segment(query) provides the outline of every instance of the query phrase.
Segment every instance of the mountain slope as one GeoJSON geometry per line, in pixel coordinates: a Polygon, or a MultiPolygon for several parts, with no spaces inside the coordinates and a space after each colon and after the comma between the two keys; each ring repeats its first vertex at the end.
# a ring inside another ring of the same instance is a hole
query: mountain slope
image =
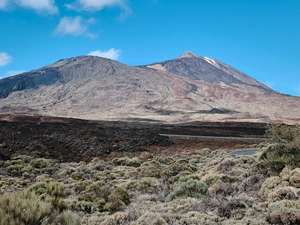
{"type": "Polygon", "coordinates": [[[93,56],[83,56],[65,59],[36,70],[0,80],[0,113],[33,113],[53,116],[72,117],[86,119],[110,119],[115,120],[138,119],[157,120],[171,122],[183,122],[197,120],[234,120],[265,121],[270,119],[283,120],[297,120],[300,104],[299,98],[282,95],[257,81],[220,61],[198,56],[188,51],[176,59],[149,65],[136,67],[128,66],[112,60],[93,56]]]}

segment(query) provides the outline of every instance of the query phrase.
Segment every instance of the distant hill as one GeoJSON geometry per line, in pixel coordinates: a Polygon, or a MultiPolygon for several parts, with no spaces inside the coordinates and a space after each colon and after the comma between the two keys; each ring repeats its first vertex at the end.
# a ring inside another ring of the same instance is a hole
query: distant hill
{"type": "Polygon", "coordinates": [[[271,120],[276,120],[294,123],[300,120],[300,98],[282,94],[276,91],[220,61],[204,57],[198,56],[191,52],[186,52],[178,58],[149,65],[135,67],[122,64],[113,60],[92,56],[83,56],[60,60],[57,62],[39,69],[0,80],[0,114],[40,114],[46,116],[68,117],[97,120],[140,120],[170,122],[213,121],[242,121],[267,122],[271,120]]]}

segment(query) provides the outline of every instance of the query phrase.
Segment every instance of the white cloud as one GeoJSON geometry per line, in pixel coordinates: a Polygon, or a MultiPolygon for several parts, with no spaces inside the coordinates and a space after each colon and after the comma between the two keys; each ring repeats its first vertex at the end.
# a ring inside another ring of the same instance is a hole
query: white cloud
{"type": "Polygon", "coordinates": [[[39,12],[43,11],[43,12],[45,11],[51,14],[53,14],[58,13],[58,9],[56,5],[54,0],[14,0],[16,4],[17,4],[22,7],[27,8],[33,9],[39,12]]]}
{"type": "Polygon", "coordinates": [[[118,7],[122,9],[124,11],[123,12],[120,16],[121,19],[123,19],[129,15],[132,11],[130,7],[126,4],[126,0],[75,0],[73,3],[69,4],[65,4],[66,7],[73,10],[80,11],[84,10],[85,11],[93,11],[91,12],[99,11],[106,7],[118,7]]]}
{"type": "Polygon", "coordinates": [[[67,7],[71,9],[78,10],[96,11],[101,10],[106,7],[117,6],[124,6],[125,4],[124,0],[76,0],[74,3],[70,4],[66,4],[67,7]]]}
{"type": "Polygon", "coordinates": [[[112,48],[108,50],[99,50],[91,51],[88,55],[101,57],[108,58],[113,60],[117,60],[120,56],[121,52],[121,50],[113,48],[112,48]]]}
{"type": "Polygon", "coordinates": [[[20,74],[25,72],[27,71],[21,70],[10,70],[12,71],[7,71],[6,74],[6,76],[11,76],[20,74]]]}
{"type": "Polygon", "coordinates": [[[8,1],[6,0],[0,0],[0,9],[6,8],[8,1]]]}
{"type": "Polygon", "coordinates": [[[0,66],[4,66],[11,62],[12,61],[12,57],[6,53],[4,52],[0,52],[0,66]]]}
{"type": "Polygon", "coordinates": [[[32,9],[38,12],[44,12],[52,14],[54,14],[58,13],[58,8],[55,4],[55,0],[9,0],[11,1],[5,0],[0,0],[0,10],[1,8],[3,9],[9,6],[10,5],[14,5],[25,8],[32,9]]]}
{"type": "Polygon", "coordinates": [[[93,18],[92,18],[88,20],[84,20],[81,16],[76,16],[78,17],[63,17],[60,21],[60,22],[54,32],[54,34],[59,35],[57,34],[64,35],[71,35],[75,36],[86,35],[90,37],[91,38],[96,38],[97,36],[93,34],[88,31],[89,25],[96,22],[97,21],[93,18]]]}

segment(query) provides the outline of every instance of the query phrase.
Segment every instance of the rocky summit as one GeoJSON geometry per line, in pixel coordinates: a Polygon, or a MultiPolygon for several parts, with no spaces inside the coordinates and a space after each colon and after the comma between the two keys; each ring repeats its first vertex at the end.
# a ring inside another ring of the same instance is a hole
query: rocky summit
{"type": "Polygon", "coordinates": [[[196,121],[233,121],[266,122],[273,120],[290,123],[299,122],[300,98],[282,94],[274,90],[241,72],[218,60],[199,56],[191,52],[187,52],[175,59],[142,66],[129,66],[109,59],[93,56],[81,56],[62,60],[39,69],[6,78],[0,80],[0,114],[21,114],[79,118],[91,120],[137,120],[178,123],[196,121]]]}

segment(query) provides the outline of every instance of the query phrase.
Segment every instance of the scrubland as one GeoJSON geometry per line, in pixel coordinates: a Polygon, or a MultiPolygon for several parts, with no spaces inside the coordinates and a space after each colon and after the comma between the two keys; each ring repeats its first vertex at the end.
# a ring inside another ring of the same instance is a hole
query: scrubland
{"type": "Polygon", "coordinates": [[[0,161],[0,224],[33,225],[63,224],[68,225],[74,224],[93,225],[152,225],[217,224],[223,225],[268,224],[300,224],[300,184],[299,127],[290,127],[282,125],[271,125],[268,131],[268,142],[260,144],[261,151],[253,156],[230,156],[227,151],[221,150],[212,151],[206,148],[194,155],[180,158],[158,155],[153,159],[145,161],[135,157],[129,156],[106,161],[95,158],[88,162],[74,162],[62,163],[49,159],[20,155],[9,160],[0,161]]]}

